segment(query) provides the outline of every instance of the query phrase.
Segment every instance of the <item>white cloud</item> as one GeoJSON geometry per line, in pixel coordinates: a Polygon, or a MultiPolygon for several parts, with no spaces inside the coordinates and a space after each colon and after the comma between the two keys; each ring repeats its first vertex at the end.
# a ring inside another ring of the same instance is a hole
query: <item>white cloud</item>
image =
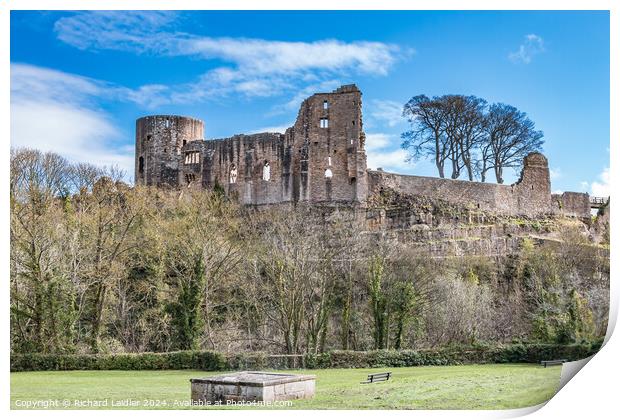
{"type": "Polygon", "coordinates": [[[54,30],[61,41],[80,49],[111,49],[143,53],[164,50],[169,47],[163,38],[156,36],[160,31],[170,26],[177,16],[176,12],[164,11],[97,11],[95,12],[77,12],[72,15],[58,19],[54,25],[54,30]]]}
{"type": "Polygon", "coordinates": [[[398,102],[389,100],[374,100],[370,102],[370,116],[376,120],[385,122],[389,127],[393,127],[405,121],[403,117],[402,118],[403,105],[398,102]]]}
{"type": "Polygon", "coordinates": [[[524,42],[520,45],[518,50],[509,54],[509,58],[512,62],[516,63],[520,63],[529,64],[532,60],[534,56],[539,54],[545,51],[543,38],[535,34],[529,34],[525,36],[524,42]]]}
{"type": "Polygon", "coordinates": [[[368,133],[366,136],[367,166],[371,169],[376,169],[381,168],[387,171],[399,172],[404,171],[411,171],[412,165],[406,162],[407,155],[406,151],[400,148],[398,141],[393,135],[382,133],[368,133]]]}
{"type": "Polygon", "coordinates": [[[281,125],[264,127],[252,130],[248,132],[248,134],[267,133],[280,133],[284,134],[286,130],[294,125],[294,122],[289,122],[291,123],[281,125]]]}
{"type": "Polygon", "coordinates": [[[337,80],[326,80],[319,83],[309,85],[297,91],[297,93],[288,101],[285,104],[275,107],[272,113],[275,114],[296,109],[300,106],[301,102],[315,93],[322,92],[328,92],[333,90],[341,85],[341,82],[337,80]]]}
{"type": "Polygon", "coordinates": [[[401,56],[411,55],[412,50],[380,42],[363,41],[345,42],[333,39],[327,39],[310,42],[290,42],[261,39],[200,36],[177,31],[175,27],[179,14],[160,11],[94,11],[90,12],[78,12],[58,20],[54,25],[58,39],[77,48],[95,50],[113,50],[162,56],[188,56],[224,63],[205,73],[196,81],[169,87],[158,85],[145,86],[127,93],[131,100],[149,108],[155,108],[167,103],[191,103],[231,95],[240,95],[244,97],[270,97],[297,92],[281,109],[290,109],[298,106],[299,102],[314,92],[337,87],[337,78],[362,74],[385,76],[401,56]]]}
{"type": "Polygon", "coordinates": [[[368,152],[367,163],[368,168],[373,169],[381,168],[387,171],[399,172],[402,170],[411,171],[412,165],[405,162],[407,155],[405,151],[401,149],[394,149],[396,150],[384,151],[378,151],[368,152]]]}
{"type": "Polygon", "coordinates": [[[610,196],[611,189],[610,184],[610,169],[605,167],[599,175],[598,180],[591,182],[582,181],[580,184],[581,189],[590,193],[590,195],[600,197],[606,197],[610,196]]]}
{"type": "Polygon", "coordinates": [[[593,182],[590,186],[590,190],[593,196],[606,197],[610,195],[610,173],[609,168],[605,168],[599,176],[599,180],[593,182]]]}
{"type": "Polygon", "coordinates": [[[81,12],[59,19],[55,24],[55,30],[60,40],[81,49],[103,49],[129,51],[171,56],[180,55],[195,56],[205,59],[216,59],[232,63],[244,71],[256,74],[286,74],[318,70],[340,71],[345,70],[354,70],[359,73],[385,75],[396,60],[400,50],[397,46],[385,43],[364,41],[346,42],[331,39],[308,42],[288,42],[261,39],[199,36],[171,30],[178,14],[162,11],[95,11],[91,12],[81,12]]]}
{"type": "Polygon", "coordinates": [[[391,145],[391,137],[389,134],[381,133],[370,133],[366,134],[366,138],[365,149],[368,151],[373,151],[382,149],[391,145]]]}
{"type": "Polygon", "coordinates": [[[121,146],[117,143],[122,136],[107,114],[96,107],[94,98],[103,95],[116,95],[114,86],[107,89],[106,85],[100,82],[64,73],[27,65],[11,64],[11,145],[15,147],[26,147],[55,152],[75,162],[87,162],[102,166],[117,165],[126,171],[130,178],[133,173],[133,147],[121,146]]]}
{"type": "Polygon", "coordinates": [[[560,167],[557,168],[550,168],[550,179],[553,180],[557,180],[561,178],[563,174],[560,167]]]}

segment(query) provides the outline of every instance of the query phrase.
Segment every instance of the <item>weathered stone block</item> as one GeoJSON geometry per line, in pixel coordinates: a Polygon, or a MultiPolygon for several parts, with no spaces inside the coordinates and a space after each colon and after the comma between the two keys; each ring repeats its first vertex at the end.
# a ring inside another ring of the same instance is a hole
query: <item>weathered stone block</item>
{"type": "Polygon", "coordinates": [[[204,378],[191,379],[191,398],[193,403],[198,404],[217,403],[224,404],[228,401],[240,402],[267,401],[279,401],[310,398],[314,396],[315,390],[315,375],[299,375],[263,372],[256,372],[245,371],[204,378]]]}

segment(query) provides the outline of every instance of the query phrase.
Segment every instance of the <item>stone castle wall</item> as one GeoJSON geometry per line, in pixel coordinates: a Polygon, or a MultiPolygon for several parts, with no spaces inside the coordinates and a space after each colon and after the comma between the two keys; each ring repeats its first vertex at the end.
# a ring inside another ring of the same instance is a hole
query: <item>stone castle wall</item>
{"type": "Polygon", "coordinates": [[[589,195],[584,193],[570,192],[564,192],[561,194],[552,194],[552,203],[555,213],[557,213],[572,217],[589,217],[590,213],[590,204],[589,195]]]}
{"type": "Polygon", "coordinates": [[[439,198],[446,201],[459,204],[469,209],[508,215],[536,216],[554,213],[555,209],[552,205],[551,198],[549,173],[547,160],[541,153],[532,153],[525,158],[522,173],[518,182],[512,185],[496,184],[439,178],[395,174],[379,171],[369,171],[369,183],[371,192],[379,192],[383,188],[388,188],[406,194],[439,198]]]}
{"type": "Polygon", "coordinates": [[[183,162],[179,174],[179,184],[212,189],[218,186],[228,194],[237,198],[244,204],[271,204],[292,201],[292,140],[288,136],[276,133],[262,133],[251,135],[239,135],[229,138],[204,141],[195,141],[188,144],[182,150],[184,156],[196,152],[200,153],[198,163],[192,163],[190,158],[188,163],[183,162]]]}
{"type": "Polygon", "coordinates": [[[176,188],[220,188],[246,205],[290,203],[342,204],[370,208],[373,196],[386,190],[411,196],[428,197],[458,205],[469,210],[506,215],[536,217],[558,214],[586,219],[590,214],[588,194],[568,193],[552,196],[547,158],[538,152],[526,156],[520,180],[512,185],[504,185],[398,174],[367,170],[362,115],[362,94],[355,85],[347,85],[328,93],[317,93],[303,101],[294,125],[283,133],[264,133],[234,136],[222,139],[204,140],[204,125],[202,121],[189,117],[158,115],[138,119],[136,123],[136,145],[135,178],[137,184],[176,188]]]}
{"type": "Polygon", "coordinates": [[[367,195],[366,159],[361,111],[361,93],[355,85],[347,85],[329,93],[317,93],[302,103],[295,125],[283,133],[264,133],[248,135],[239,135],[224,139],[202,140],[204,128],[203,123],[194,119],[175,116],[161,116],[145,117],[138,120],[136,130],[136,183],[157,186],[207,188],[221,187],[229,194],[236,196],[244,204],[258,205],[288,202],[361,203],[367,195]]]}

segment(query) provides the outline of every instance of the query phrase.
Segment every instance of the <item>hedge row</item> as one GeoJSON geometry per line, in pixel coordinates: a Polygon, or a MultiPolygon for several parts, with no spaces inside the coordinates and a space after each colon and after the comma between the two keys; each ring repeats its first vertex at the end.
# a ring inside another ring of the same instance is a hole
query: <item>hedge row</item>
{"type": "Polygon", "coordinates": [[[221,353],[205,351],[177,351],[179,352],[155,353],[101,354],[11,354],[11,371],[69,370],[158,370],[177,369],[224,370],[227,366],[225,357],[221,353]]]}
{"type": "Polygon", "coordinates": [[[570,361],[586,358],[596,353],[600,347],[600,343],[586,343],[582,344],[564,345],[542,344],[515,344],[503,346],[467,348],[455,348],[420,350],[407,350],[395,351],[381,350],[361,352],[351,351],[335,351],[327,353],[305,356],[305,368],[351,368],[374,367],[397,367],[435,365],[450,365],[496,363],[538,363],[543,360],[566,359],[570,361]]]}
{"type": "Polygon", "coordinates": [[[499,346],[459,347],[439,349],[393,351],[389,350],[363,351],[334,351],[318,354],[294,355],[269,355],[265,353],[248,353],[228,355],[207,351],[185,351],[161,353],[109,354],[86,355],[68,354],[11,354],[11,371],[68,370],[146,370],[191,369],[210,371],[306,368],[310,369],[327,368],[352,368],[474,364],[489,363],[537,363],[543,360],[561,359],[578,360],[593,355],[600,348],[601,342],[567,345],[541,344],[515,344],[499,346]]]}

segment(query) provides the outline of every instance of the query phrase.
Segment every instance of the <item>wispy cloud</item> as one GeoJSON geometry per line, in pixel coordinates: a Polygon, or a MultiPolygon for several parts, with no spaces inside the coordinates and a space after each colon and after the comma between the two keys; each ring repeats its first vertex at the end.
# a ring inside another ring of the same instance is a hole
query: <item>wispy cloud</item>
{"type": "Polygon", "coordinates": [[[592,195],[600,197],[606,197],[610,196],[611,189],[610,182],[610,169],[605,167],[600,174],[597,180],[590,183],[585,181],[581,183],[581,187],[592,195]]]}
{"type": "Polygon", "coordinates": [[[89,162],[101,165],[117,165],[126,171],[130,177],[133,172],[133,147],[120,144],[123,136],[111,120],[108,114],[98,108],[95,99],[107,95],[115,96],[115,88],[98,81],[38,67],[18,64],[11,64],[11,146],[36,148],[45,151],[53,151],[62,155],[75,162],[89,162]]]}
{"type": "Polygon", "coordinates": [[[390,100],[374,100],[369,103],[370,115],[372,119],[386,123],[389,127],[393,127],[405,121],[402,116],[403,104],[390,100]]]}
{"type": "Polygon", "coordinates": [[[407,152],[399,147],[398,139],[393,135],[382,133],[370,133],[366,135],[367,166],[371,169],[376,169],[381,168],[388,171],[398,172],[411,170],[413,165],[406,163],[407,152]]]}
{"type": "Polygon", "coordinates": [[[59,40],[81,49],[104,50],[119,50],[170,56],[179,55],[195,56],[205,59],[216,59],[235,64],[238,68],[258,74],[287,74],[312,70],[324,70],[337,71],[354,69],[361,73],[385,75],[396,60],[400,48],[394,45],[368,41],[346,42],[330,39],[311,42],[287,42],[261,39],[199,36],[173,30],[173,24],[178,14],[169,12],[157,11],[95,11],[91,12],[80,12],[68,17],[61,18],[54,25],[59,40]]]}
{"type": "Polygon", "coordinates": [[[333,39],[327,39],[310,42],[290,42],[249,38],[209,37],[177,31],[176,21],[180,15],[172,12],[152,11],[130,12],[94,11],[76,13],[58,20],[55,24],[55,31],[59,40],[80,49],[89,50],[113,50],[161,56],[188,56],[212,61],[218,65],[205,73],[197,80],[176,86],[172,89],[162,85],[145,86],[130,93],[132,100],[151,108],[167,103],[188,103],[231,95],[241,95],[245,97],[270,97],[297,93],[282,107],[289,108],[293,102],[296,107],[300,100],[300,95],[306,95],[309,89],[335,87],[337,79],[363,75],[386,76],[398,59],[413,52],[391,44],[368,41],[345,42],[333,39]]]}
{"type": "Polygon", "coordinates": [[[286,130],[294,125],[294,122],[290,122],[284,124],[273,126],[262,127],[257,129],[250,130],[247,134],[266,133],[285,133],[286,130]]]}
{"type": "Polygon", "coordinates": [[[533,57],[545,51],[544,42],[543,38],[535,34],[529,34],[524,37],[524,42],[520,45],[518,50],[509,54],[508,58],[514,63],[519,63],[528,64],[532,61],[533,57]]]}
{"type": "MultiPolygon", "coordinates": [[[[390,44],[368,41],[343,42],[332,38],[310,42],[290,42],[262,39],[199,36],[179,30],[183,12],[145,11],[98,11],[94,12],[76,12],[57,20],[53,28],[59,40],[78,49],[92,51],[110,50],[165,57],[186,56],[213,62],[213,67],[194,79],[173,85],[155,84],[130,87],[46,68],[16,63],[11,64],[11,143],[16,146],[27,146],[56,151],[75,161],[95,161],[101,164],[120,163],[129,173],[133,172],[133,150],[119,146],[122,135],[101,105],[107,102],[131,102],[144,109],[154,110],[165,105],[194,104],[224,98],[289,97],[270,111],[275,114],[296,109],[301,101],[315,92],[332,90],[341,84],[340,80],[348,81],[359,75],[385,76],[399,59],[410,52],[390,44]]],[[[282,131],[283,127],[268,127],[270,131],[282,131]]]]}
{"type": "Polygon", "coordinates": [[[164,30],[173,30],[172,25],[178,16],[177,12],[165,11],[98,11],[94,12],[77,12],[72,15],[58,19],[53,26],[58,39],[77,48],[85,50],[89,49],[96,50],[109,49],[142,53],[157,53],[164,52],[172,46],[167,42],[171,37],[158,35],[164,30]]]}

